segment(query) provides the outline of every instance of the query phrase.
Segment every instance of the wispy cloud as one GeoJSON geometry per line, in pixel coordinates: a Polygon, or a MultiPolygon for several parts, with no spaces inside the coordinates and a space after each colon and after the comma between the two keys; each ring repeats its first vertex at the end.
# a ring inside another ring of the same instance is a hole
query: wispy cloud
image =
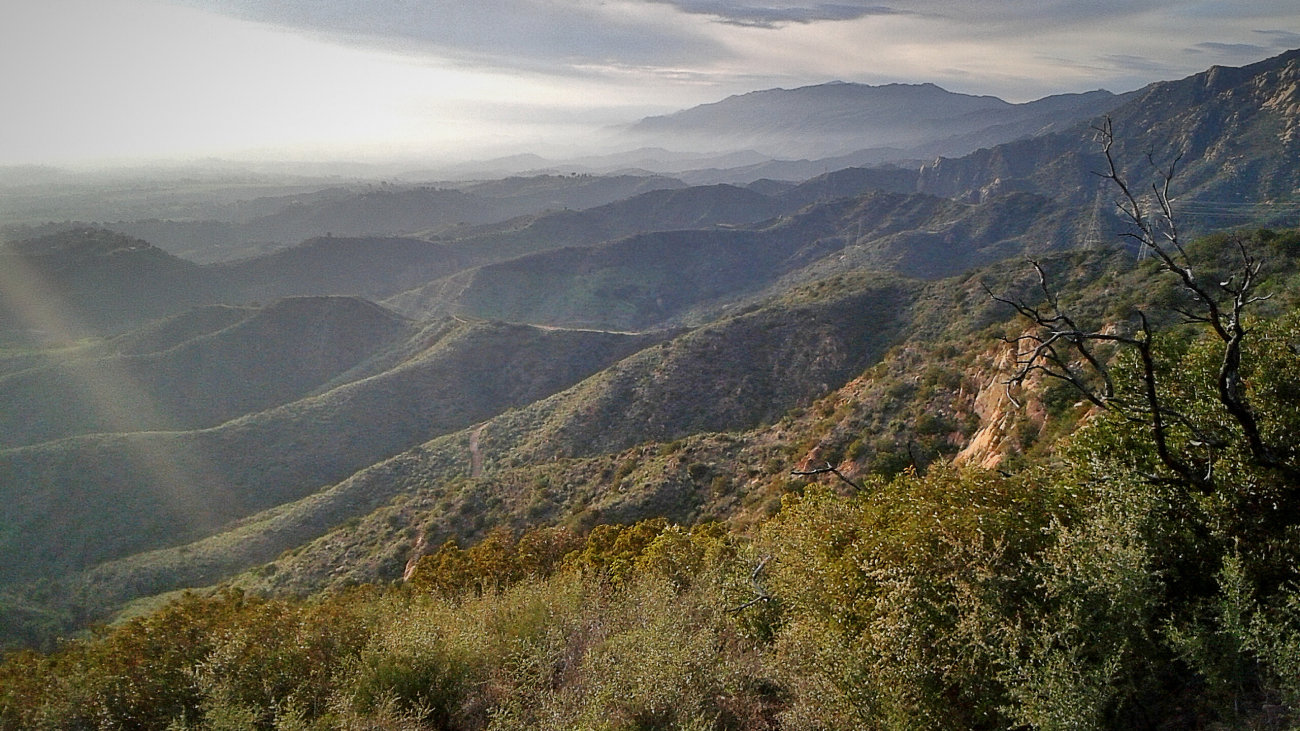
{"type": "Polygon", "coordinates": [[[670,5],[685,13],[710,16],[722,22],[751,27],[773,28],[792,23],[804,24],[822,21],[846,21],[874,15],[891,15],[905,12],[889,6],[860,3],[787,3],[779,5],[754,3],[741,0],[649,0],[654,2],[670,5]]]}
{"type": "Polygon", "coordinates": [[[1151,58],[1143,56],[1126,54],[1111,54],[1099,57],[1100,65],[1122,72],[1146,74],[1154,76],[1158,76],[1170,72],[1173,68],[1170,64],[1151,58]]]}
{"type": "Polygon", "coordinates": [[[441,58],[475,65],[557,72],[604,61],[632,65],[695,65],[726,55],[726,50],[706,34],[663,20],[664,13],[637,12],[642,2],[590,0],[392,0],[316,0],[308,3],[295,0],[174,0],[204,10],[300,30],[344,43],[409,52],[435,53],[441,58]]]}
{"type": "Polygon", "coordinates": [[[850,0],[430,0],[162,0],[294,30],[335,42],[429,56],[478,69],[491,68],[558,74],[598,75],[604,70],[640,69],[647,79],[669,79],[686,75],[736,78],[777,58],[789,59],[795,47],[807,57],[796,65],[808,69],[842,65],[826,76],[865,79],[897,74],[889,61],[874,69],[849,65],[862,48],[928,47],[923,57],[935,63],[912,64],[918,76],[898,80],[936,80],[917,78],[931,68],[961,69],[963,78],[972,78],[970,69],[1004,60],[1005,74],[1051,76],[1053,68],[1029,69],[1019,59],[1049,55],[1067,58],[1065,68],[1121,71],[1122,77],[1098,75],[1098,85],[1126,82],[1132,75],[1195,71],[1190,55],[1202,54],[1221,62],[1264,56],[1272,49],[1300,45],[1300,19],[1288,7],[1290,0],[850,0]],[[832,41],[811,49],[802,44],[809,26],[832,41]],[[758,41],[728,33],[726,27],[765,33],[758,41]]]}
{"type": "Polygon", "coordinates": [[[1189,49],[1195,52],[1207,52],[1230,56],[1257,56],[1268,51],[1260,45],[1238,43],[1234,44],[1213,42],[1201,42],[1189,49]]]}
{"type": "Polygon", "coordinates": [[[1281,30],[1256,30],[1254,33],[1267,39],[1267,45],[1272,49],[1289,49],[1300,48],[1300,33],[1281,30]]]}

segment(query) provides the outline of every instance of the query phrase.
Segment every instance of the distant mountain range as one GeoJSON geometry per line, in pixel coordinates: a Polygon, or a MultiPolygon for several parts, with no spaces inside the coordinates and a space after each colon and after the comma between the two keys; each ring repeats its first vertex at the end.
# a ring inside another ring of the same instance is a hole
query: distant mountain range
{"type": "Polygon", "coordinates": [[[377,237],[430,232],[441,233],[549,210],[584,209],[624,199],[646,191],[687,187],[680,179],[651,175],[544,175],[441,186],[384,186],[368,189],[331,188],[308,194],[248,200],[233,210],[241,220],[170,220],[158,218],[97,224],[70,222],[11,228],[10,237],[20,239],[55,233],[73,226],[101,227],[148,241],[169,252],[203,264],[257,256],[316,236],[377,237]]]}
{"type": "Polygon", "coordinates": [[[665,116],[645,118],[621,131],[627,140],[681,149],[734,150],[753,149],[777,158],[821,158],[869,150],[878,151],[881,160],[933,157],[937,154],[961,155],[982,147],[1048,132],[1105,113],[1126,101],[1131,95],[1119,96],[1103,90],[1086,93],[1054,96],[1023,104],[1012,104],[992,96],[974,96],[949,92],[933,84],[876,86],[838,82],[789,90],[771,89],[732,97],[665,116]]]}
{"type": "Polygon", "coordinates": [[[102,229],[75,229],[14,244],[0,258],[45,293],[58,292],[59,316],[37,317],[19,301],[0,301],[0,336],[48,342],[114,333],[197,306],[256,304],[291,296],[342,295],[382,300],[413,318],[455,314],[566,326],[639,330],[673,323],[686,311],[758,292],[776,280],[835,252],[858,265],[885,267],[915,276],[938,277],[1015,253],[1073,245],[1083,238],[1087,212],[1061,208],[1046,197],[1018,194],[972,206],[922,194],[887,193],[916,179],[912,171],[844,170],[792,187],[776,186],[771,195],[727,185],[653,191],[584,211],[559,211],[466,230],[465,238],[431,237],[437,239],[320,237],[259,257],[202,266],[174,257],[143,241],[102,229]],[[897,238],[919,228],[926,235],[897,238]]]}

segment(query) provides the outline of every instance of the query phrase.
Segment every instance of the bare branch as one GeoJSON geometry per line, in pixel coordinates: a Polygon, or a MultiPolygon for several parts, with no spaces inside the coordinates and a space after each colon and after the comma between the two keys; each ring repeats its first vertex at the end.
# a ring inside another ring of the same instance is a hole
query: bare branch
{"type": "Polygon", "coordinates": [[[848,478],[832,465],[828,461],[824,467],[801,471],[792,469],[791,474],[797,476],[812,476],[829,473],[834,475],[852,487],[857,491],[862,491],[862,487],[848,478]]]}
{"type": "MultiPolygon", "coordinates": [[[[1016,370],[1005,382],[1009,398],[1018,405],[1011,391],[1036,373],[1067,382],[1094,405],[1120,413],[1129,421],[1150,427],[1159,460],[1183,484],[1205,492],[1213,489],[1213,451],[1225,447],[1224,440],[1164,403],[1158,379],[1151,324],[1144,312],[1138,311],[1139,335],[1133,336],[1082,330],[1062,308],[1040,265],[1032,261],[1046,305],[1042,308],[995,295],[985,287],[994,300],[1008,304],[1034,325],[1036,332],[1003,340],[1016,347],[1016,370]],[[1117,398],[1107,363],[1095,352],[1094,345],[1106,342],[1136,350],[1141,363],[1141,397],[1135,401],[1117,398]],[[1208,459],[1194,461],[1173,452],[1169,442],[1169,426],[1176,423],[1191,435],[1190,447],[1207,449],[1208,459]],[[1100,378],[1101,388],[1093,385],[1100,378]]],[[[1194,305],[1172,307],[1187,323],[1205,326],[1224,346],[1217,379],[1217,397],[1242,432],[1251,457],[1260,465],[1280,471],[1294,481],[1300,479],[1300,469],[1278,456],[1285,451],[1264,442],[1255,412],[1247,400],[1241,374],[1241,346],[1248,332],[1244,324],[1245,309],[1269,297],[1253,294],[1262,268],[1239,237],[1236,241],[1241,263],[1239,269],[1225,280],[1206,283],[1196,278],[1174,214],[1171,189],[1181,155],[1163,169],[1148,152],[1147,161],[1157,176],[1151,187],[1153,208],[1135,193],[1120,170],[1113,151],[1115,140],[1111,119],[1107,118],[1094,129],[1108,168],[1097,175],[1112,182],[1119,192],[1117,207],[1132,229],[1122,234],[1155,257],[1162,270],[1172,273],[1194,305]]]]}
{"type": "Polygon", "coordinates": [[[771,558],[771,554],[762,558],[751,574],[750,581],[752,587],[755,594],[754,598],[736,607],[726,610],[731,613],[739,613],[748,608],[762,602],[769,602],[774,599],[767,590],[760,584],[758,578],[771,558]]]}

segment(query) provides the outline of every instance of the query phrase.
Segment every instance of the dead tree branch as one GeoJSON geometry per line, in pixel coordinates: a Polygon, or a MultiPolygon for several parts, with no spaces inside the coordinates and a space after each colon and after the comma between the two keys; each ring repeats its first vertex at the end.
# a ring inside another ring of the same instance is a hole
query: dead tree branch
{"type": "Polygon", "coordinates": [[[758,578],[771,558],[770,554],[763,558],[751,573],[750,580],[755,597],[737,607],[726,610],[731,613],[739,613],[750,607],[762,602],[771,602],[773,598],[764,586],[760,584],[758,578]]]}
{"type": "MultiPolygon", "coordinates": [[[[1137,311],[1138,326],[1133,334],[1084,329],[1062,309],[1041,265],[1031,260],[1045,304],[1038,306],[985,291],[995,300],[1009,305],[1035,326],[1030,333],[1004,340],[1016,348],[1015,370],[1005,382],[1009,398],[1018,405],[1013,392],[1035,374],[1065,382],[1095,406],[1118,412],[1128,420],[1149,426],[1160,462],[1184,483],[1202,492],[1213,489],[1213,453],[1226,444],[1209,429],[1198,427],[1194,420],[1170,407],[1158,381],[1158,368],[1153,348],[1153,328],[1145,312],[1137,311]],[[1106,344],[1135,350],[1140,360],[1140,398],[1118,398],[1113,375],[1097,347],[1106,344]],[[1174,453],[1170,446],[1170,426],[1174,423],[1186,429],[1194,437],[1190,445],[1207,450],[1207,459],[1192,460],[1174,453]]],[[[1240,262],[1237,271],[1222,282],[1205,282],[1195,276],[1176,221],[1170,192],[1179,159],[1162,168],[1149,153],[1146,160],[1156,174],[1149,198],[1138,195],[1121,172],[1113,151],[1115,138],[1111,121],[1107,118],[1095,129],[1108,169],[1098,175],[1110,181],[1120,192],[1115,204],[1131,228],[1123,234],[1155,257],[1162,271],[1172,273],[1192,305],[1173,308],[1188,323],[1204,326],[1224,347],[1217,375],[1217,398],[1240,429],[1252,458],[1260,465],[1280,471],[1293,479],[1300,477],[1300,470],[1280,458],[1281,451],[1264,441],[1256,414],[1246,397],[1241,372],[1242,344],[1248,333],[1244,320],[1248,307],[1268,298],[1254,294],[1262,266],[1238,239],[1240,262]]]]}
{"type": "Polygon", "coordinates": [[[1122,194],[1116,204],[1134,229],[1125,235],[1137,240],[1156,256],[1163,270],[1174,274],[1185,292],[1189,293],[1200,311],[1177,309],[1189,322],[1206,325],[1223,344],[1224,350],[1217,376],[1218,399],[1241,429],[1252,457],[1262,466],[1282,471],[1292,477],[1300,476],[1300,472],[1279,458],[1279,450],[1264,442],[1257,416],[1245,396],[1241,373],[1242,344],[1248,333],[1244,320],[1247,308],[1268,298],[1253,294],[1263,266],[1247,249],[1243,241],[1236,240],[1240,264],[1237,272],[1224,281],[1207,283],[1195,277],[1180,235],[1173,209],[1170,189],[1178,161],[1178,157],[1166,168],[1161,168],[1148,153],[1148,162],[1158,175],[1151,188],[1159,213],[1150,213],[1121,176],[1112,150],[1115,138],[1111,121],[1107,118],[1096,129],[1109,170],[1099,175],[1115,184],[1122,194]]]}
{"type": "Polygon", "coordinates": [[[807,470],[792,470],[791,474],[795,476],[812,476],[830,473],[860,492],[863,488],[840,472],[836,467],[827,462],[824,467],[807,470]]]}

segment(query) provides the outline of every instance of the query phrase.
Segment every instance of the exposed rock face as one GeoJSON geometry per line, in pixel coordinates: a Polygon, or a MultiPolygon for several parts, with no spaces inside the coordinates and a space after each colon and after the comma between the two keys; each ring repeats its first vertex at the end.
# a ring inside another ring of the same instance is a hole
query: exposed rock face
{"type": "Polygon", "coordinates": [[[966,445],[953,459],[954,464],[975,466],[985,469],[996,469],[1012,454],[1022,449],[1018,432],[1025,423],[1040,433],[1047,420],[1047,413],[1040,399],[1033,396],[1042,392],[1042,378],[1033,373],[1023,384],[1008,390],[1007,381],[1016,371],[1018,360],[1017,345],[1006,345],[994,355],[991,369],[977,374],[982,385],[973,400],[972,409],[979,420],[979,426],[966,445]]]}
{"type": "Polygon", "coordinates": [[[989,374],[974,399],[973,408],[979,419],[980,426],[968,443],[953,459],[956,465],[972,465],[987,469],[997,468],[1006,457],[1007,439],[1010,429],[1018,414],[1005,385],[1005,380],[1015,365],[1015,349],[1007,346],[997,358],[994,371],[989,374]]]}

